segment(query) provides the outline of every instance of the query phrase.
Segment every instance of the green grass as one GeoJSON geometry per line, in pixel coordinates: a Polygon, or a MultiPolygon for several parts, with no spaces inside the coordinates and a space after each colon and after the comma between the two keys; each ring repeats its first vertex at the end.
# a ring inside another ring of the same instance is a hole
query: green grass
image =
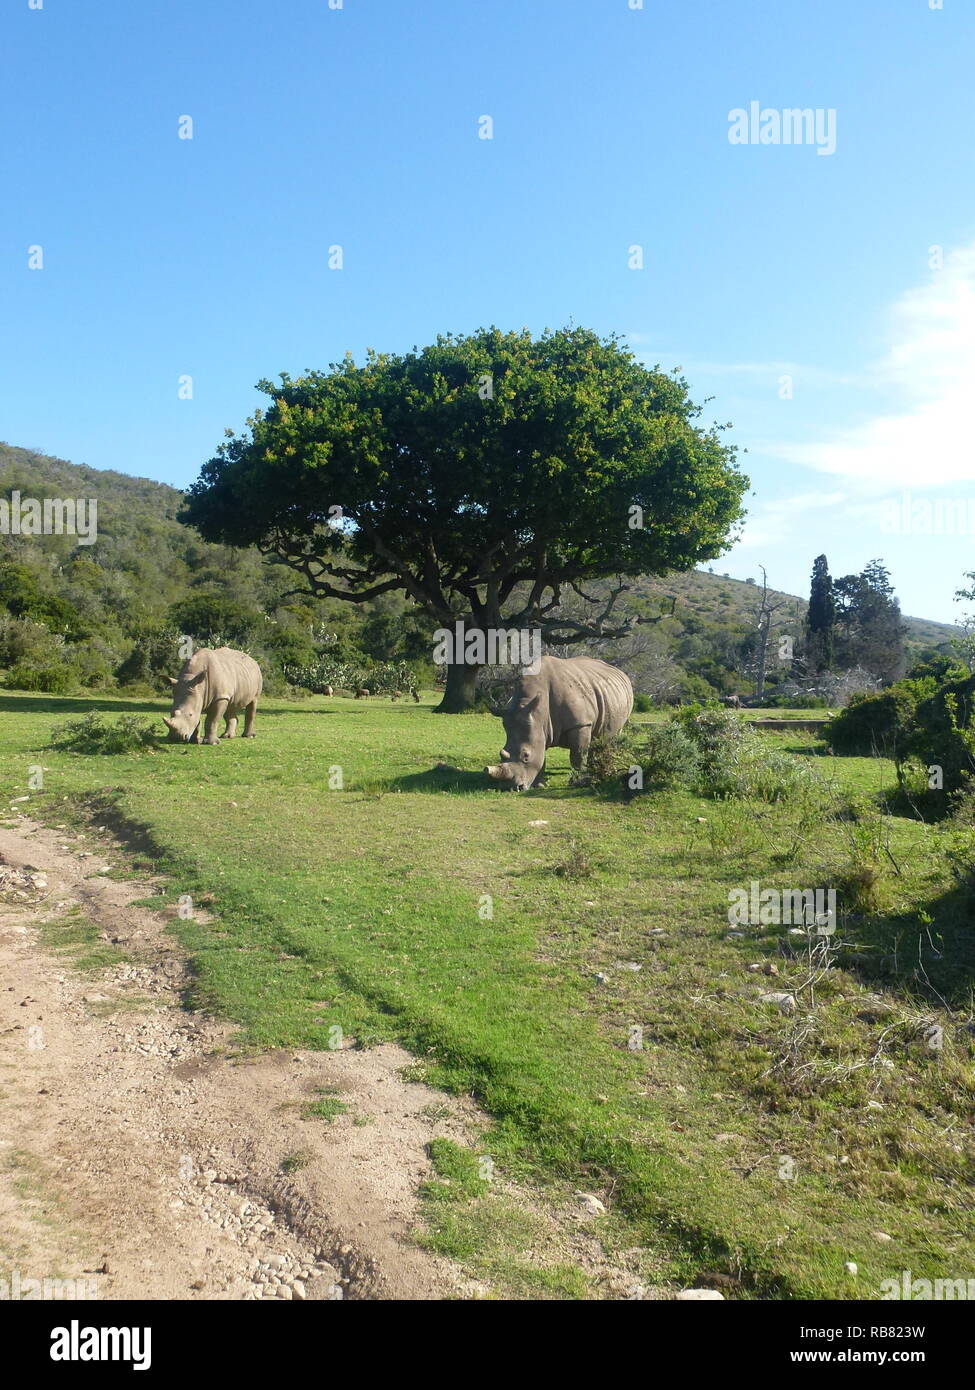
{"type": "MultiPolygon", "coordinates": [[[[194,957],[196,1001],[241,1022],[252,1047],[313,1047],[396,1038],[417,1055],[414,1078],[478,1098],[495,1122],[479,1143],[502,1176],[558,1198],[572,1185],[602,1196],[611,1210],[603,1236],[611,1248],[652,1251],[658,1276],[684,1283],[716,1271],[739,1278],[743,1293],[768,1297],[875,1297],[885,1277],[963,1275],[972,1265],[972,975],[971,888],[956,867],[972,835],[877,809],[893,771],[879,760],[827,758],[808,734],[766,736],[814,765],[833,786],[819,801],[792,805],[719,803],[672,791],[620,805],[568,787],[568,754],[553,750],[549,788],[519,796],[490,787],[480,770],[500,746],[501,723],[489,716],[433,717],[430,707],[335,699],[268,703],[258,716],[258,739],[209,747],[161,744],[154,752],[88,757],[47,750],[51,726],[89,708],[160,716],[163,703],[6,695],[0,697],[0,790],[24,796],[31,763],[45,766],[45,789],[20,808],[62,823],[73,816],[127,827],[137,859],[166,873],[168,904],[187,892],[215,918],[172,925],[194,957]],[[729,889],[854,883],[870,867],[871,912],[853,911],[841,895],[836,963],[819,977],[786,927],[759,927],[729,936],[729,889]],[[791,1018],[757,1000],[768,989],[797,993],[801,1007],[791,1018]],[[937,1053],[923,1041],[932,1019],[944,1032],[937,1053]],[[747,967],[776,965],[774,980],[747,967]],[[344,790],[329,789],[340,766],[344,790]]],[[[483,1216],[497,1196],[460,1191],[433,1203],[429,1239],[480,1269],[498,1269],[524,1247],[523,1214],[483,1216]]],[[[526,1267],[520,1296],[590,1296],[578,1270],[526,1267]]]]}
{"type": "Polygon", "coordinates": [[[323,1119],[330,1124],[339,1116],[348,1112],[348,1106],[338,1098],[327,1095],[323,1092],[319,1100],[307,1103],[302,1109],[302,1117],[308,1119],[323,1119]]]}

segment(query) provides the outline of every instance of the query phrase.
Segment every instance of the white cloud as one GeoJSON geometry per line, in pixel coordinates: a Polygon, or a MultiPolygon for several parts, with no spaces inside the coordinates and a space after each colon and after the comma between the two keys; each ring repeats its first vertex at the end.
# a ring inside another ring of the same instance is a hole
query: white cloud
{"type": "MultiPolygon", "coordinates": [[[[797,520],[808,524],[814,513],[827,510],[836,515],[837,509],[842,508],[847,499],[844,491],[828,492],[808,492],[765,502],[750,512],[735,550],[763,549],[794,539],[797,520]]],[[[816,523],[821,526],[821,517],[816,523]]]]}
{"type": "Polygon", "coordinates": [[[932,488],[975,479],[975,450],[972,431],[972,402],[975,392],[975,243],[949,254],[941,271],[933,271],[926,283],[903,294],[889,313],[889,350],[869,375],[868,382],[877,391],[898,392],[899,406],[818,442],[766,444],[762,449],[785,460],[842,477],[851,485],[856,481],[869,490],[911,486],[932,488]]]}

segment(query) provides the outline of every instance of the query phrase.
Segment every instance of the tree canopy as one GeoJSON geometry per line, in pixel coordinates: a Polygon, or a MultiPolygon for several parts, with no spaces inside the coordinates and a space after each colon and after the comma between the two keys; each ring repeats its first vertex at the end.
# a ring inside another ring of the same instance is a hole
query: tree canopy
{"type": "Polygon", "coordinates": [[[351,360],[258,387],[272,398],[204,466],[179,516],[206,539],[241,546],[253,544],[301,574],[311,592],[360,604],[399,589],[444,626],[459,620],[479,628],[541,627],[547,639],[563,643],[606,634],[619,582],[596,617],[585,622],[559,613],[564,593],[594,579],[685,570],[730,546],[748,484],[718,426],[702,428],[685,380],[643,367],[616,337],[602,338],[581,327],[541,334],[490,329],[467,336],[442,336],[431,346],[401,355],[369,353],[363,366],[351,360]]]}

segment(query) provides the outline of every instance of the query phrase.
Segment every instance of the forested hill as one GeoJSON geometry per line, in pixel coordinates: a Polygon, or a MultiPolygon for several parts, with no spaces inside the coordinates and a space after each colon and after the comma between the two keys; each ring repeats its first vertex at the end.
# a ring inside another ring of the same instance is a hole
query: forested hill
{"type": "MultiPolygon", "coordinates": [[[[97,498],[97,541],[83,546],[71,535],[34,537],[0,534],[0,683],[31,689],[109,688],[155,683],[160,668],[170,665],[174,632],[183,631],[205,639],[211,633],[252,650],[270,667],[271,683],[283,688],[283,668],[314,661],[325,650],[345,660],[428,661],[432,646],[432,624],[395,594],[365,606],[286,595],[300,581],[284,567],[266,562],[257,552],[207,544],[175,519],[182,495],[171,487],[138,477],[76,465],[26,449],[0,444],[0,501],[18,491],[23,498],[97,498]]],[[[755,627],[758,586],[715,573],[699,572],[635,581],[630,605],[641,613],[665,615],[646,627],[627,664],[639,688],[674,689],[693,696],[740,688],[755,627]]],[[[949,625],[908,618],[906,641],[910,658],[945,645],[956,632],[949,625]]],[[[783,622],[799,630],[806,600],[778,594],[783,622]]]]}

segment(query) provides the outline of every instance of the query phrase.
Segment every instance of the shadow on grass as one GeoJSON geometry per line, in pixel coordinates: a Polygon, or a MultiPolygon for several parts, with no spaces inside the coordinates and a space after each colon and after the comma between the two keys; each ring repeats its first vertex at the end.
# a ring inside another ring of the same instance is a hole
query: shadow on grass
{"type": "Polygon", "coordinates": [[[496,790],[483,771],[468,771],[445,765],[439,765],[425,772],[405,775],[390,779],[386,785],[390,791],[438,793],[444,792],[465,794],[496,790]]]}
{"type": "MultiPolygon", "coordinates": [[[[40,713],[61,716],[69,714],[84,714],[92,711],[133,713],[133,704],[152,704],[150,697],[134,697],[128,700],[106,698],[62,697],[41,694],[34,696],[0,695],[0,713],[40,713]]],[[[172,703],[160,695],[157,702],[161,713],[168,713],[172,703]]],[[[145,711],[148,718],[150,711],[145,711]]]]}
{"type": "Polygon", "coordinates": [[[855,942],[856,950],[841,952],[840,963],[875,988],[922,997],[931,1002],[942,1001],[954,1009],[969,1012],[975,983],[975,869],[971,865],[956,870],[956,883],[946,892],[917,906],[914,912],[854,918],[844,932],[847,939],[855,942]]]}

